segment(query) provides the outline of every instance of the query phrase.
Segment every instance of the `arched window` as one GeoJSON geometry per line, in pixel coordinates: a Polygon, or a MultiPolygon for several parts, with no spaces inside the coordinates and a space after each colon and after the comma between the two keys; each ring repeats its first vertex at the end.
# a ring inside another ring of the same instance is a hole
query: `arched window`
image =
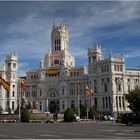
{"type": "Polygon", "coordinates": [[[53,92],[51,92],[50,97],[55,97],[55,93],[53,92]]]}
{"type": "Polygon", "coordinates": [[[119,83],[118,87],[118,91],[121,91],[121,83],[119,83]]]}
{"type": "Polygon", "coordinates": [[[55,60],[54,63],[55,64],[59,64],[59,60],[55,60]]]}
{"type": "Polygon", "coordinates": [[[104,84],[104,91],[107,92],[107,86],[108,85],[104,84]]]}

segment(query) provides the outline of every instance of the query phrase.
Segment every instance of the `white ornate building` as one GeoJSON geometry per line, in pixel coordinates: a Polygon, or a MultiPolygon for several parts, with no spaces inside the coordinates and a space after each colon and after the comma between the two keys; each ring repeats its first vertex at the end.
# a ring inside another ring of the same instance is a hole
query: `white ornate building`
{"type": "Polygon", "coordinates": [[[4,89],[4,88],[1,84],[0,87],[0,107],[2,107],[3,111],[3,113],[8,113],[8,110],[12,110],[10,111],[13,112],[16,110],[17,106],[17,85],[18,77],[17,79],[18,75],[18,60],[17,55],[16,55],[12,53],[13,54],[8,55],[5,60],[3,65],[0,69],[0,76],[6,81],[10,83],[10,89],[9,91],[4,89]]]}
{"type": "MultiPolygon", "coordinates": [[[[110,53],[108,58],[104,59],[102,51],[101,46],[97,44],[93,47],[89,47],[88,52],[88,73],[87,75],[85,66],[81,67],[75,66],[75,58],[70,54],[69,49],[69,43],[68,28],[63,23],[59,26],[53,26],[51,37],[51,47],[49,53],[45,55],[44,59],[40,63],[40,68],[32,70],[28,70],[26,75],[26,79],[27,91],[21,95],[26,98],[28,102],[32,102],[36,103],[37,110],[43,113],[48,111],[52,113],[57,112],[63,112],[69,107],[74,106],[78,107],[78,101],[77,88],[79,84],[80,90],[80,104],[86,105],[88,103],[89,108],[94,105],[97,106],[97,111],[101,112],[114,114],[120,112],[126,112],[130,111],[128,108],[128,104],[125,99],[124,95],[128,93],[128,91],[136,87],[140,86],[140,70],[136,70],[126,69],[125,64],[125,60],[123,55],[119,58],[114,58],[112,54],[110,53]],[[94,97],[89,98],[87,102],[86,98],[86,84],[93,88],[94,93],[95,91],[94,97]]],[[[4,79],[10,82],[10,92],[8,92],[0,85],[0,105],[2,107],[5,112],[9,106],[14,112],[17,106],[17,95],[20,91],[17,92],[17,56],[10,54],[6,59],[3,67],[0,69],[0,73],[4,79]]]]}
{"type": "Polygon", "coordinates": [[[98,111],[107,113],[108,112],[112,113],[112,114],[130,111],[128,107],[128,104],[125,99],[125,94],[127,94],[129,90],[131,90],[137,87],[140,87],[140,70],[136,70],[126,69],[125,64],[124,55],[123,55],[119,58],[114,58],[112,54],[110,53],[108,58],[104,59],[100,45],[96,45],[95,47],[90,47],[88,50],[88,59],[89,63],[88,67],[89,79],[92,83],[92,85],[94,85],[95,98],[94,102],[97,107],[98,111]]]}
{"type": "Polygon", "coordinates": [[[69,40],[68,32],[68,28],[63,24],[59,25],[61,26],[56,26],[54,25],[52,30],[51,37],[51,48],[49,53],[45,55],[44,59],[40,62],[40,68],[36,70],[31,70],[27,71],[26,83],[27,85],[27,91],[26,96],[28,101],[33,101],[36,103],[37,109],[41,112],[62,112],[66,110],[69,107],[78,105],[77,100],[78,102],[77,91],[77,85],[79,82],[80,86],[80,102],[81,104],[85,104],[85,94],[86,96],[85,86],[88,79],[86,72],[86,68],[84,66],[82,67],[75,67],[75,58],[70,54],[68,46],[69,40]]]}
{"type": "Polygon", "coordinates": [[[28,100],[31,100],[36,102],[37,109],[42,112],[48,112],[46,111],[54,112],[56,111],[61,112],[65,111],[69,107],[74,106],[78,107],[77,92],[77,84],[81,85],[80,86],[80,103],[84,105],[86,104],[86,96],[85,85],[87,84],[92,87],[95,93],[95,96],[90,98],[88,102],[89,107],[94,105],[97,106],[97,110],[101,112],[110,113],[125,112],[130,111],[128,108],[128,104],[125,99],[124,95],[128,93],[128,91],[140,85],[140,71],[136,70],[127,70],[125,67],[125,62],[123,54],[120,58],[114,58],[111,53],[108,59],[104,59],[101,48],[98,44],[94,47],[90,47],[88,50],[88,60],[89,58],[88,67],[88,75],[86,74],[86,70],[84,66],[82,67],[75,67],[75,60],[73,56],[69,53],[68,46],[69,39],[68,36],[68,28],[62,23],[59,27],[54,25],[52,30],[51,37],[51,48],[49,53],[45,55],[44,60],[41,61],[39,70],[31,70],[27,71],[27,93],[26,95],[28,100]]]}

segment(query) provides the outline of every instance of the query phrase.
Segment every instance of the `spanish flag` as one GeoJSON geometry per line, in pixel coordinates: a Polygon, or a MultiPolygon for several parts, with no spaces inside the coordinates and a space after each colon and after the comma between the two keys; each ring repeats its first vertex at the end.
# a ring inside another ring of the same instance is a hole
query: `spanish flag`
{"type": "Polygon", "coordinates": [[[93,96],[94,96],[94,93],[91,87],[90,88],[90,95],[93,96]]]}
{"type": "Polygon", "coordinates": [[[86,85],[86,92],[89,97],[90,95],[89,88],[87,84],[86,85]]]}
{"type": "Polygon", "coordinates": [[[79,97],[80,93],[80,86],[78,82],[77,84],[77,94],[79,97]]]}
{"type": "Polygon", "coordinates": [[[19,85],[20,83],[21,90],[25,92],[26,90],[26,85],[24,81],[22,80],[20,80],[19,85]]]}
{"type": "Polygon", "coordinates": [[[10,83],[9,83],[6,81],[1,77],[0,78],[0,83],[6,90],[10,90],[10,83]]]}
{"type": "Polygon", "coordinates": [[[94,93],[91,87],[90,89],[87,84],[86,86],[86,91],[89,97],[90,96],[94,96],[94,93]]]}

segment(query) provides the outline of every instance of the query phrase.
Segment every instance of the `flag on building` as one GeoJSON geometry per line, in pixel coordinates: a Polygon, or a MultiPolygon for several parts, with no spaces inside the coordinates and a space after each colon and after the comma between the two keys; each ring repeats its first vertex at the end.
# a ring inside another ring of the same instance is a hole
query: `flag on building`
{"type": "Polygon", "coordinates": [[[78,82],[77,84],[77,94],[79,97],[80,93],[80,86],[78,82]]]}
{"type": "Polygon", "coordinates": [[[1,77],[0,78],[0,83],[6,90],[10,90],[10,83],[9,83],[6,81],[1,77]]]}
{"type": "Polygon", "coordinates": [[[94,93],[91,87],[90,87],[89,91],[90,89],[90,95],[93,96],[94,96],[94,93]]]}
{"type": "Polygon", "coordinates": [[[87,84],[86,85],[86,92],[89,97],[90,95],[89,88],[87,84]]]}
{"type": "Polygon", "coordinates": [[[94,93],[91,87],[89,88],[87,84],[86,87],[86,91],[89,97],[90,96],[94,96],[94,93]]]}
{"type": "Polygon", "coordinates": [[[20,84],[19,82],[21,89],[21,90],[25,92],[26,90],[26,85],[24,81],[22,80],[20,80],[20,84]]]}

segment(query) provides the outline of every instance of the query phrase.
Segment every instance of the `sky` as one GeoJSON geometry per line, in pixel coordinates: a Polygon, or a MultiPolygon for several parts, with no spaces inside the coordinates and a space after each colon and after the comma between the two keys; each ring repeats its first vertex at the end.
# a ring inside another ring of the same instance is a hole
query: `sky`
{"type": "Polygon", "coordinates": [[[24,76],[28,69],[38,69],[40,62],[49,51],[51,44],[51,34],[53,23],[59,25],[61,21],[64,21],[67,26],[69,30],[69,49],[72,55],[75,56],[76,66],[88,66],[87,54],[88,52],[88,47],[92,44],[100,43],[102,47],[103,54],[105,58],[108,58],[110,52],[112,52],[114,57],[122,56],[121,55],[123,51],[124,53],[126,65],[126,68],[140,69],[140,6],[140,1],[99,1],[100,2],[94,1],[40,1],[0,1],[0,65],[1,67],[6,56],[12,52],[17,53],[19,61],[19,76],[24,76]]]}

